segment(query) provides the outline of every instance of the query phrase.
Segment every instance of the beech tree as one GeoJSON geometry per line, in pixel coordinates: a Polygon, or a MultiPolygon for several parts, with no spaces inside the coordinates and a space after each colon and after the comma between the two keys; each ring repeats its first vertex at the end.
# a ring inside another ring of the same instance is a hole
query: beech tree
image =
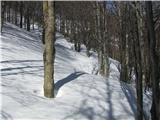
{"type": "Polygon", "coordinates": [[[45,42],[44,47],[44,57],[43,55],[44,59],[44,96],[51,98],[54,97],[54,66],[55,50],[54,46],[55,38],[55,26],[54,28],[55,23],[54,8],[54,2],[52,1],[44,1],[43,4],[44,23],[45,30],[45,34],[44,38],[45,42]]]}

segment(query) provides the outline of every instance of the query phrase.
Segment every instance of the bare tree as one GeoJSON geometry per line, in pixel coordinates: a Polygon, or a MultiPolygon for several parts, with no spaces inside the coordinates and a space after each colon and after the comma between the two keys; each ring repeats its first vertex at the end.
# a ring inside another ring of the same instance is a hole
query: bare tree
{"type": "Polygon", "coordinates": [[[44,57],[44,96],[51,98],[54,97],[54,66],[55,50],[54,46],[55,38],[55,29],[54,24],[55,26],[54,13],[54,2],[52,1],[44,1],[43,4],[44,21],[45,27],[45,40],[44,57]]]}
{"type": "Polygon", "coordinates": [[[152,120],[160,120],[160,93],[159,89],[160,75],[159,76],[160,71],[158,67],[158,57],[155,47],[156,49],[156,40],[154,26],[153,17],[152,6],[152,2],[148,2],[150,1],[146,2],[146,8],[147,20],[147,24],[149,33],[150,47],[149,45],[150,49],[150,53],[151,65],[151,71],[152,87],[152,105],[151,110],[152,120]]]}
{"type": "Polygon", "coordinates": [[[20,28],[24,27],[23,26],[23,1],[20,1],[20,10],[19,8],[20,12],[19,10],[20,14],[20,28]]]}

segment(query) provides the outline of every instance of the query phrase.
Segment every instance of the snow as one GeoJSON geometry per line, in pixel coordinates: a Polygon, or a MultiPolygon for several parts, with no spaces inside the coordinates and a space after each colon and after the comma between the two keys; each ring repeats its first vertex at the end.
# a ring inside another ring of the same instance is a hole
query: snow
{"type": "Polygon", "coordinates": [[[5,120],[9,120],[13,119],[18,120],[38,120],[42,119],[47,120],[135,120],[135,110],[136,112],[134,93],[127,84],[125,84],[119,81],[119,71],[117,67],[119,63],[111,58],[110,61],[110,76],[107,78],[95,74],[98,68],[98,63],[97,58],[95,53],[89,57],[82,51],[81,53],[75,52],[72,48],[73,44],[66,41],[66,39],[59,33],[56,34],[56,48],[55,71],[55,90],[56,98],[45,98],[43,95],[43,46],[41,42],[40,37],[36,34],[31,33],[17,27],[11,24],[6,23],[2,33],[0,45],[1,53],[1,95],[1,110],[0,119],[5,120]]]}
{"type": "Polygon", "coordinates": [[[143,111],[145,115],[146,116],[144,116],[146,120],[151,120],[150,109],[151,109],[152,101],[152,93],[149,91],[145,92],[143,94],[143,111]]]}

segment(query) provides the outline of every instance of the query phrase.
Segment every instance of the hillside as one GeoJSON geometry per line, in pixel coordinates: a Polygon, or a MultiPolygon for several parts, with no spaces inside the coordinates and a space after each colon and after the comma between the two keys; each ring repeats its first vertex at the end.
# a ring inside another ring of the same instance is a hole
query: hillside
{"type": "Polygon", "coordinates": [[[1,40],[0,44],[1,54],[1,100],[2,100],[1,105],[2,110],[1,113],[1,119],[7,120],[16,119],[16,120],[29,119],[40,120],[38,119],[51,120],[134,120],[136,108],[134,95],[135,95],[134,91],[127,85],[119,82],[119,72],[117,68],[118,62],[114,60],[110,59],[111,62],[110,67],[110,74],[109,78],[105,78],[99,75],[95,75],[97,68],[97,55],[93,51],[93,55],[89,58],[85,53],[85,46],[83,51],[79,53],[73,50],[73,44],[66,41],[66,40],[61,34],[57,33],[56,36],[56,48],[55,71],[55,80],[56,98],[52,99],[46,98],[43,95],[43,46],[39,37],[38,34],[34,34],[26,31],[8,23],[6,23],[1,36],[1,40]]]}

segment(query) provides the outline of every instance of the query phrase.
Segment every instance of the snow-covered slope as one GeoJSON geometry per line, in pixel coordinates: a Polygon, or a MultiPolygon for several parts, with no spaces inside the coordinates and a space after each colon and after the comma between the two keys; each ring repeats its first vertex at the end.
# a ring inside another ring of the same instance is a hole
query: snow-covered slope
{"type": "Polygon", "coordinates": [[[115,61],[111,60],[111,64],[110,75],[108,79],[93,74],[97,68],[97,60],[96,55],[89,57],[86,56],[84,52],[78,53],[71,49],[73,45],[65,40],[61,34],[57,34],[56,47],[55,72],[55,82],[56,98],[50,99],[43,97],[43,46],[39,37],[31,33],[21,29],[11,24],[7,23],[3,29],[3,33],[1,37],[1,41],[0,46],[2,58],[1,59],[1,98],[1,119],[7,119],[5,120],[13,119],[17,119],[21,120],[25,119],[29,120],[32,119],[37,120],[41,119],[46,120],[134,120],[134,115],[135,109],[134,102],[128,92],[133,92],[128,90],[126,86],[119,82],[119,74],[116,63],[115,61]]]}

